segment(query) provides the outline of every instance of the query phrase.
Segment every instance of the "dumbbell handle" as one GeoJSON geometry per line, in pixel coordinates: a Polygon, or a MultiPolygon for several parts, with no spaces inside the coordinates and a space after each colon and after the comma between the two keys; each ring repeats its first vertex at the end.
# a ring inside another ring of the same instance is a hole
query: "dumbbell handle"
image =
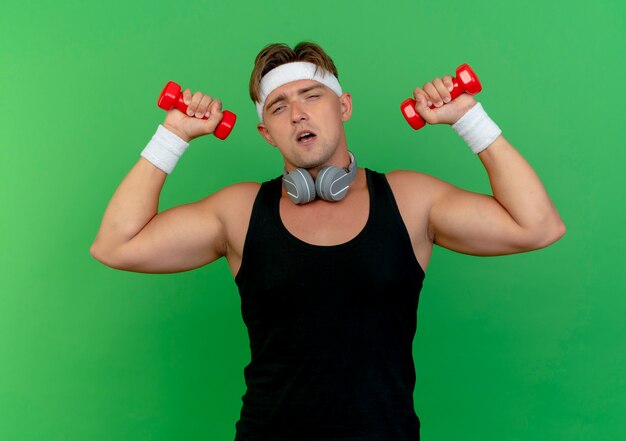
{"type": "MultiPolygon", "coordinates": [[[[452,101],[463,93],[467,93],[473,95],[481,91],[482,87],[478,78],[471,68],[468,64],[463,64],[456,69],[457,77],[452,79],[453,83],[453,89],[450,93],[452,101]]],[[[426,123],[420,115],[415,110],[416,101],[411,97],[401,103],[400,108],[403,115],[409,124],[416,130],[421,129],[426,123]]],[[[434,109],[437,107],[433,104],[428,107],[434,109]]]]}
{"type": "MultiPolygon", "coordinates": [[[[170,80],[165,86],[162,91],[157,102],[158,107],[168,111],[174,108],[186,114],[188,106],[184,102],[183,96],[180,85],[170,80]]],[[[218,124],[213,134],[219,139],[225,139],[231,133],[236,121],[236,115],[228,110],[224,110],[222,119],[218,124]]],[[[205,115],[202,119],[209,119],[205,115]]]]}

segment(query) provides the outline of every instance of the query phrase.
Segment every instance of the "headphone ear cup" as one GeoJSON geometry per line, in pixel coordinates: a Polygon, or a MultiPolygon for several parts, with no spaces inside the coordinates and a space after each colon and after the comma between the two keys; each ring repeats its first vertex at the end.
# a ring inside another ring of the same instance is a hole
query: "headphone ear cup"
{"type": "Polygon", "coordinates": [[[344,198],[347,192],[349,185],[341,185],[344,183],[339,181],[348,174],[344,169],[334,166],[326,166],[321,169],[317,176],[315,184],[316,188],[316,192],[319,197],[327,201],[335,202],[344,198]]]}
{"type": "Polygon", "coordinates": [[[299,168],[290,173],[283,175],[283,185],[287,192],[290,199],[296,204],[303,204],[308,203],[314,200],[316,196],[315,189],[315,184],[310,174],[304,169],[299,168]]]}

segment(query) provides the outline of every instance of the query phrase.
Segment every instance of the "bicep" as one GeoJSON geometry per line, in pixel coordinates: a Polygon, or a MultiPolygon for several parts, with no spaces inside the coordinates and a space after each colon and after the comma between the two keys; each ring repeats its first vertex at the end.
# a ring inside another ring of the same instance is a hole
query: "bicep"
{"type": "Polygon", "coordinates": [[[214,261],[224,255],[226,238],[225,229],[219,218],[214,197],[210,196],[197,202],[182,205],[168,209],[156,215],[136,236],[119,248],[117,252],[116,267],[123,270],[148,273],[167,273],[180,272],[198,268],[214,261]]]}
{"type": "Polygon", "coordinates": [[[515,221],[501,204],[492,196],[464,190],[442,181],[438,181],[429,215],[429,223],[432,231],[434,243],[451,250],[466,254],[488,256],[518,253],[527,250],[524,231],[515,221]]]}

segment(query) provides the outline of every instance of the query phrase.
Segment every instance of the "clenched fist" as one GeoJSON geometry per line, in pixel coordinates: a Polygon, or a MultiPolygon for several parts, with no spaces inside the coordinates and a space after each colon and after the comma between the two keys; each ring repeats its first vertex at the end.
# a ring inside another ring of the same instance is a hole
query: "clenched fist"
{"type": "Polygon", "coordinates": [[[197,137],[213,133],[223,117],[222,106],[221,101],[199,91],[192,93],[188,88],[182,91],[184,103],[188,106],[186,114],[174,108],[168,111],[163,126],[187,142],[189,142],[197,137]],[[202,119],[205,117],[209,119],[202,119]]]}
{"type": "Polygon", "coordinates": [[[429,124],[453,124],[457,121],[471,108],[477,103],[473,96],[466,93],[462,94],[452,101],[450,93],[454,88],[452,75],[446,75],[441,78],[436,78],[431,81],[424,84],[422,88],[414,88],[414,95],[416,103],[415,108],[416,112],[429,124]]]}

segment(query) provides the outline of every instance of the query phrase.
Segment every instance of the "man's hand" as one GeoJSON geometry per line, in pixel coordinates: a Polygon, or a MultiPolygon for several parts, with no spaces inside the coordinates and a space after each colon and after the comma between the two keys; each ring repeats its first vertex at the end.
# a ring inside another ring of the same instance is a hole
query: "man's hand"
{"type": "Polygon", "coordinates": [[[213,133],[223,117],[222,104],[219,99],[213,99],[209,96],[198,91],[193,94],[188,88],[183,91],[183,100],[188,107],[187,114],[185,114],[176,109],[170,109],[167,113],[163,126],[187,142],[189,142],[197,137],[213,133]],[[208,119],[201,119],[206,116],[208,119]]]}
{"type": "Polygon", "coordinates": [[[464,114],[476,104],[474,97],[466,93],[462,94],[455,99],[451,101],[451,97],[450,92],[453,88],[453,77],[450,75],[446,75],[441,78],[436,78],[429,82],[425,83],[423,87],[414,89],[414,97],[416,101],[415,110],[428,124],[453,124],[459,120],[464,114]],[[434,110],[429,107],[434,105],[434,110]]]}

